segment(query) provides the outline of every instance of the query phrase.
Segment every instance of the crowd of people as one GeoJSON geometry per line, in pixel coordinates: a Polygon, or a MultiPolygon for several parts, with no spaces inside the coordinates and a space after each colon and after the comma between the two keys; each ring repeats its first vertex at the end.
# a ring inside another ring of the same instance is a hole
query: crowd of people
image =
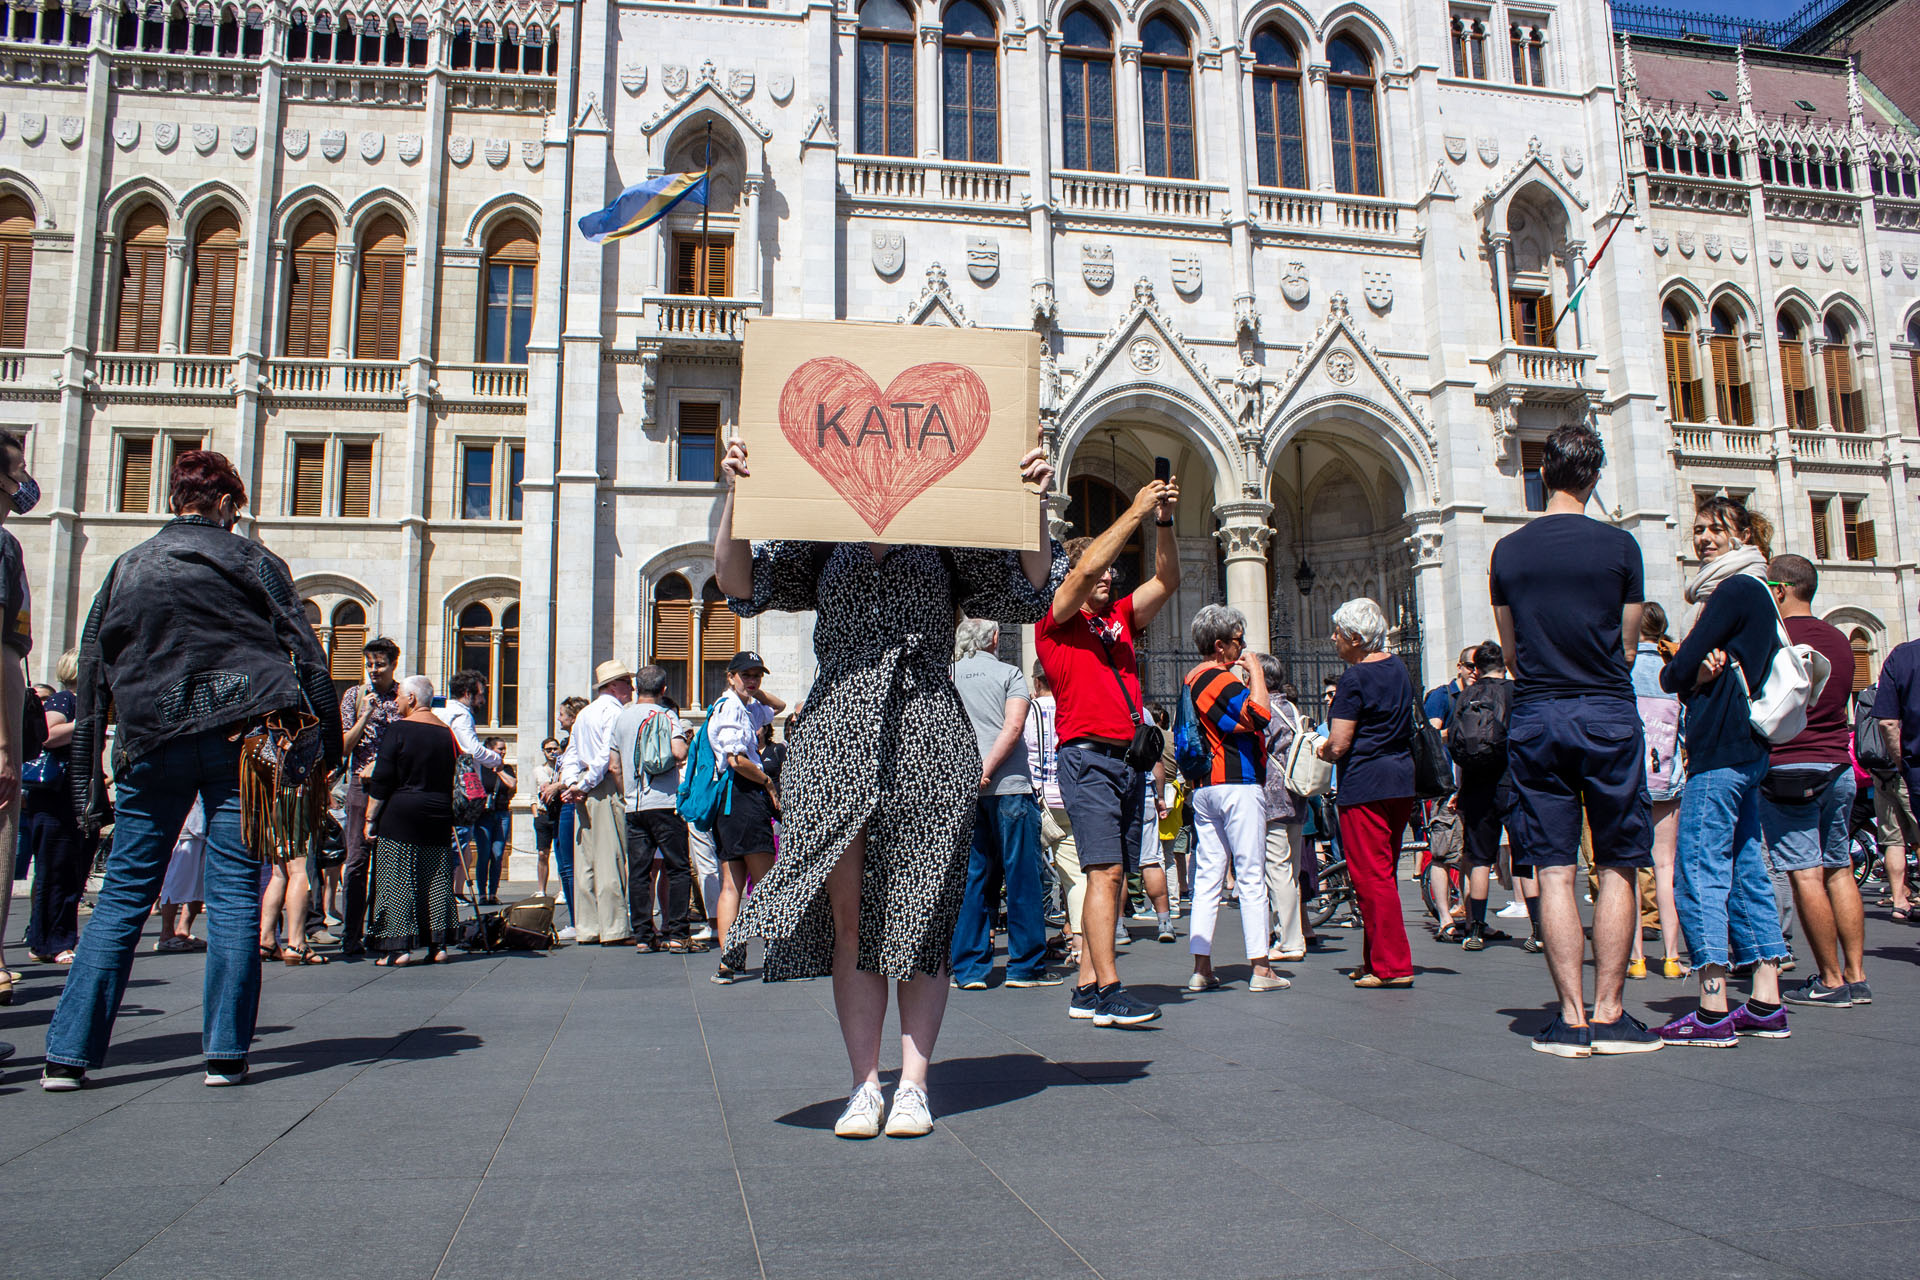
{"type": "MultiPolygon", "coordinates": [[[[681,714],[664,668],[600,661],[589,698],[567,698],[529,782],[540,896],[556,875],[567,921],[556,941],[686,955],[715,952],[714,983],[739,981],[758,942],[764,980],[829,977],[854,1083],[836,1134],[914,1136],[934,1123],[926,1076],[950,993],[993,987],[998,937],[1006,988],[1066,987],[1065,1015],[1103,1029],[1161,1018],[1120,976],[1136,919],[1162,944],[1186,940],[1195,995],[1229,986],[1214,962],[1222,910],[1237,907],[1249,993],[1279,992],[1319,938],[1309,910],[1331,865],[1346,879],[1361,943],[1355,990],[1409,989],[1417,977],[1398,882],[1408,847],[1424,848],[1435,939],[1474,953],[1513,940],[1497,921],[1526,919],[1525,950],[1542,953],[1559,1008],[1532,1047],[1564,1059],[1787,1037],[1787,1009],[1870,1004],[1852,834],[1869,788],[1895,919],[1914,910],[1905,873],[1920,760],[1920,641],[1896,647],[1874,688],[1855,698],[1851,644],[1814,612],[1819,573],[1804,556],[1773,553],[1767,520],[1726,495],[1699,503],[1680,640],[1646,590],[1639,544],[1585,509],[1606,459],[1597,433],[1573,425],[1544,442],[1545,512],[1498,542],[1489,562],[1494,637],[1462,651],[1454,680],[1422,696],[1374,600],[1347,600],[1328,620],[1343,669],[1311,708],[1274,656],[1251,651],[1240,611],[1208,604],[1187,621],[1193,656],[1173,707],[1144,700],[1136,641],[1179,591],[1175,479],[1155,479],[1108,530],[1026,552],[736,539],[729,492],[714,545],[716,579],[735,612],[815,611],[816,678],[791,707],[756,652],[731,658],[725,693],[698,718],[681,714]],[[1625,1011],[1626,980],[1695,978],[1698,1005],[1655,1029],[1625,1011]],[[1153,577],[1120,593],[1114,564],[1149,518],[1156,536],[1153,577]],[[902,1076],[890,1102],[880,1088],[881,1034],[890,997],[900,1001],[902,1076]],[[1026,672],[998,658],[1003,627],[1030,627],[1038,661],[1026,672]],[[1795,920],[1811,971],[1785,987],[1795,920]],[[1586,997],[1582,885],[1591,908],[1592,1001],[1586,997]],[[1513,900],[1490,914],[1496,881],[1513,900]]],[[[18,691],[27,597],[15,541],[1,529],[0,846],[34,860],[30,953],[67,971],[45,1050],[44,1088],[74,1090],[103,1059],[142,929],[159,905],[159,950],[206,949],[206,1083],[243,1082],[264,960],[302,967],[372,954],[382,968],[447,962],[499,899],[518,778],[501,740],[476,733],[485,681],[460,671],[442,698],[384,637],[366,643],[366,680],[338,696],[283,562],[233,529],[247,501],[239,477],[219,454],[188,451],[170,477],[174,522],[117,561],[53,690],[18,691]],[[99,831],[112,818],[105,876],[84,932],[76,915],[99,831]],[[325,854],[327,809],[341,814],[337,857],[325,854]],[[112,778],[102,757],[112,708],[112,778]]],[[[0,436],[0,493],[32,505],[18,444],[0,436]]],[[[1045,493],[1052,471],[1038,450],[1021,460],[1021,480],[1045,493]]],[[[734,441],[721,466],[730,480],[749,474],[747,449],[734,441]]]]}

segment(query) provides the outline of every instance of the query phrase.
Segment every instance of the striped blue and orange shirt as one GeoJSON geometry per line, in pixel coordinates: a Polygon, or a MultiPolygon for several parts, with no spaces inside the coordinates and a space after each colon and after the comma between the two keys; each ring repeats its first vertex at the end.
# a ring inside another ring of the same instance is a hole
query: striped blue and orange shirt
{"type": "Polygon", "coordinates": [[[1264,785],[1266,773],[1265,733],[1271,718],[1268,708],[1252,702],[1250,689],[1229,669],[1208,665],[1195,669],[1188,677],[1196,711],[1212,751],[1212,765],[1205,785],[1240,784],[1264,785]]]}

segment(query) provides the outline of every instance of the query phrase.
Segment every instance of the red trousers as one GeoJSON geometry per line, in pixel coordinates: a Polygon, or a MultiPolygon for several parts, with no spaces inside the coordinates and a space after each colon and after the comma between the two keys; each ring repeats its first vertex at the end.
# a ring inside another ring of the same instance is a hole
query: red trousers
{"type": "Polygon", "coordinates": [[[1398,850],[1416,802],[1410,797],[1339,807],[1342,852],[1359,907],[1363,932],[1363,961],[1367,970],[1385,980],[1412,975],[1411,954],[1395,877],[1398,850]]]}

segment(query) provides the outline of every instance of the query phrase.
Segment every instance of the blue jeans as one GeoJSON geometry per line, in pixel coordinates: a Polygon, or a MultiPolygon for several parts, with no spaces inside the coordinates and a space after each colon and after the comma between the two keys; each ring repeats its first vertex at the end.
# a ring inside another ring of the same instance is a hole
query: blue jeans
{"type": "Polygon", "coordinates": [[[553,859],[567,902],[570,922],[574,914],[573,861],[576,814],[574,804],[568,803],[560,807],[553,848],[553,859]]]}
{"type": "Polygon", "coordinates": [[[122,770],[117,777],[114,841],[94,911],[83,931],[47,1036],[45,1060],[83,1069],[97,1069],[103,1062],[143,927],[156,902],[175,843],[196,796],[202,800],[207,821],[205,884],[208,930],[203,999],[203,1046],[207,1059],[244,1058],[255,1029],[260,987],[260,865],[242,844],[238,778],[240,746],[219,730],[167,742],[122,770]]]}
{"type": "Polygon", "coordinates": [[[1690,774],[1682,796],[1675,890],[1676,910],[1694,965],[1741,965],[1766,960],[1784,960],[1788,954],[1765,861],[1760,814],[1760,783],[1769,768],[1764,754],[1753,762],[1690,774]]]}
{"type": "Polygon", "coordinates": [[[997,870],[1003,874],[1007,905],[1007,979],[1038,978],[1044,973],[1046,938],[1041,886],[1038,811],[1031,794],[984,796],[978,798],[964,901],[955,928],[952,950],[953,975],[956,982],[985,981],[992,962],[991,926],[998,904],[987,897],[997,870]]]}
{"type": "Polygon", "coordinates": [[[471,839],[477,850],[475,870],[476,893],[481,896],[497,896],[506,853],[509,815],[504,812],[492,812],[471,827],[458,828],[463,840],[471,839]]]}

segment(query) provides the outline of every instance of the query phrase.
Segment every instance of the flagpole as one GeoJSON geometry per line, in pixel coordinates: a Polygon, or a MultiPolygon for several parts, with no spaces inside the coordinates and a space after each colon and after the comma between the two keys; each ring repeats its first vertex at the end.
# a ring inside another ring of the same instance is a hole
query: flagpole
{"type": "Polygon", "coordinates": [[[712,297],[712,273],[710,259],[709,221],[711,187],[711,120],[706,123],[705,146],[705,180],[709,198],[702,201],[702,238],[701,267],[703,278],[703,293],[708,299],[712,297]]]}
{"type": "Polygon", "coordinates": [[[1556,332],[1575,298],[1580,296],[1582,289],[1590,279],[1594,268],[1603,257],[1614,236],[1633,211],[1633,203],[1629,200],[1627,207],[1619,214],[1595,255],[1587,264],[1587,269],[1578,285],[1570,296],[1567,303],[1563,305],[1553,319],[1550,329],[1556,332]]]}

